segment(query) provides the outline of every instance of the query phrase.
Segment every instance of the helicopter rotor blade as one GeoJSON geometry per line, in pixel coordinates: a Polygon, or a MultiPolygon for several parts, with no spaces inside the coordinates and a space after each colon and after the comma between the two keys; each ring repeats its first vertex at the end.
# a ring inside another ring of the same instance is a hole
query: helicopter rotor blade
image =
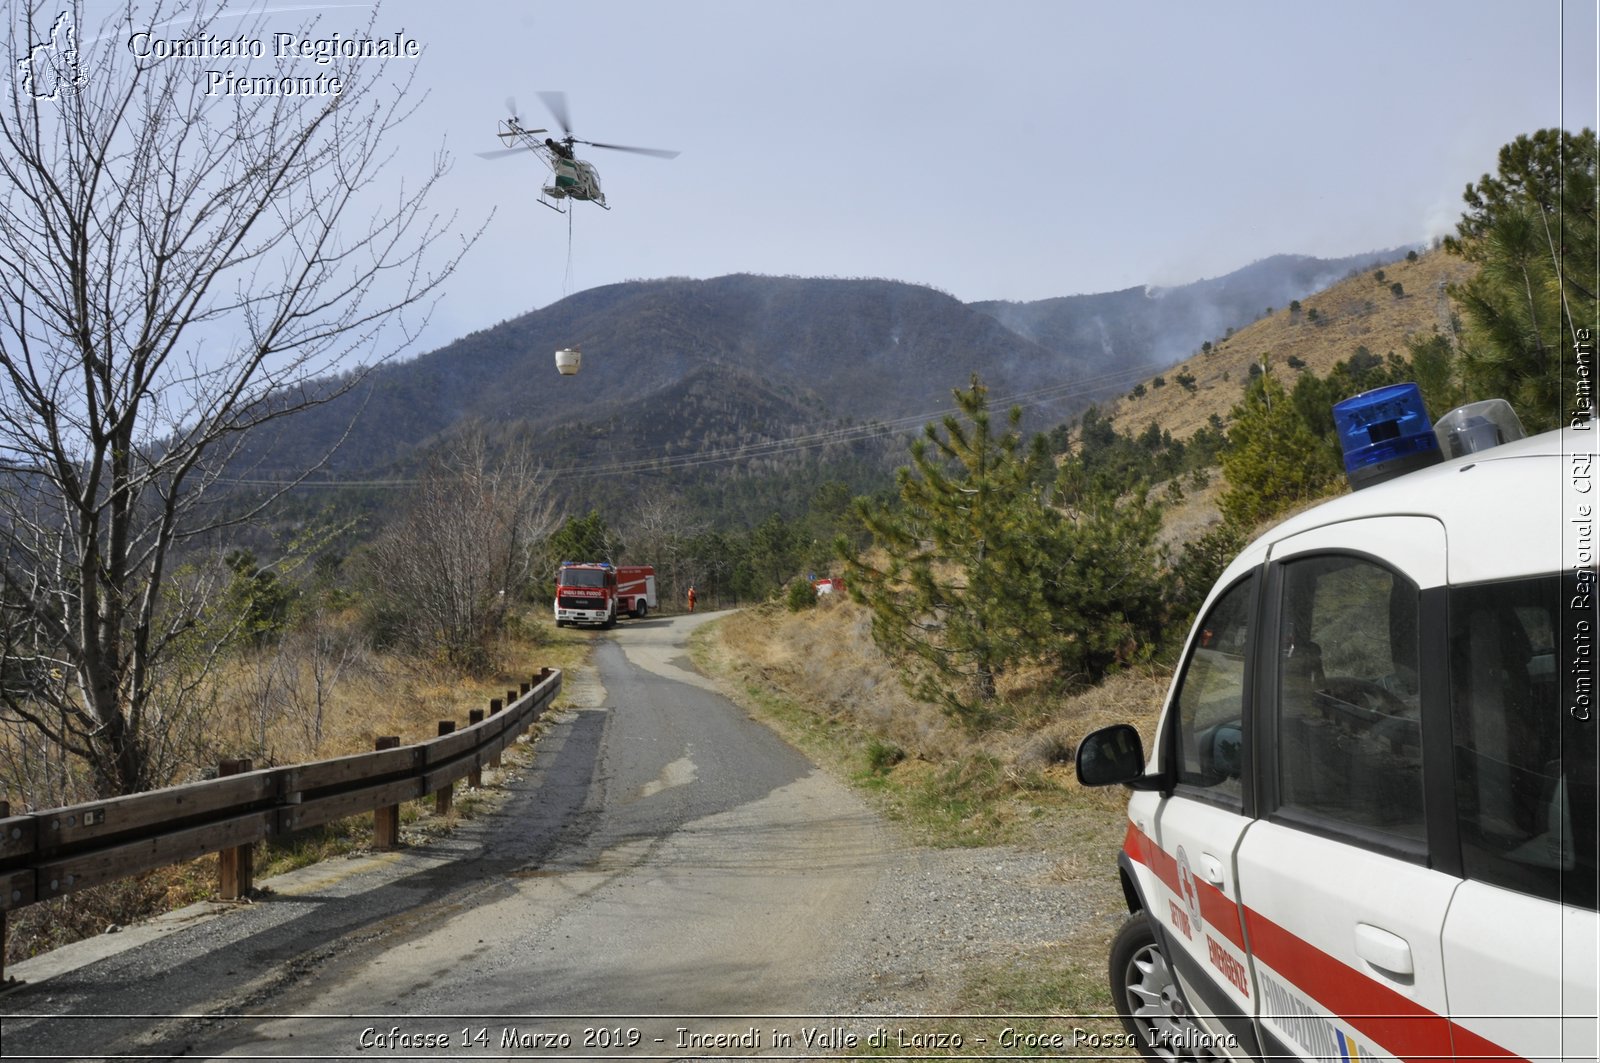
{"type": "Polygon", "coordinates": [[[677,157],[680,151],[629,146],[587,141],[579,141],[593,147],[639,154],[666,159],[671,159],[677,157]]]}
{"type": "Polygon", "coordinates": [[[512,119],[520,121],[520,113],[517,106],[517,102],[514,96],[508,96],[505,100],[505,105],[512,119]]]}
{"type": "Polygon", "coordinates": [[[546,107],[556,119],[558,124],[566,135],[571,136],[571,125],[565,93],[560,91],[542,91],[538,94],[546,107]]]}
{"type": "Polygon", "coordinates": [[[479,152],[475,153],[479,158],[491,160],[503,158],[514,155],[523,154],[531,149],[523,147],[517,147],[485,152],[479,152]]]}

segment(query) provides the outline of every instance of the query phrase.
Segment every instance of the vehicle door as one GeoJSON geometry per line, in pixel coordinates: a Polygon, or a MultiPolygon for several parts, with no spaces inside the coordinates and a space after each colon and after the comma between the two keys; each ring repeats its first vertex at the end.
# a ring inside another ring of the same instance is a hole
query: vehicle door
{"type": "Polygon", "coordinates": [[[1144,861],[1158,885],[1146,899],[1148,913],[1162,929],[1172,967],[1190,1007],[1210,1030],[1232,1041],[1211,1046],[1253,1055],[1255,1043],[1245,947],[1232,868],[1234,851],[1250,823],[1248,765],[1250,673],[1259,578],[1251,572],[1214,597],[1192,636],[1159,741],[1158,759],[1175,780],[1173,791],[1160,802],[1150,824],[1133,823],[1144,861]]]}
{"type": "Polygon", "coordinates": [[[1580,571],[1451,588],[1449,618],[1456,817],[1465,879],[1445,921],[1443,946],[1457,1055],[1558,1059],[1596,1058],[1597,961],[1596,870],[1597,823],[1595,687],[1596,596],[1591,571],[1580,571]]]}
{"type": "Polygon", "coordinates": [[[1448,767],[1448,726],[1442,718],[1445,534],[1439,522],[1425,517],[1386,516],[1333,524],[1282,540],[1272,546],[1263,597],[1264,626],[1276,643],[1261,659],[1257,729],[1260,821],[1243,837],[1236,861],[1262,1047],[1267,1054],[1334,1060],[1381,1056],[1414,1058],[1452,1054],[1440,936],[1458,877],[1430,867],[1430,854],[1437,845],[1423,799],[1448,767]]]}

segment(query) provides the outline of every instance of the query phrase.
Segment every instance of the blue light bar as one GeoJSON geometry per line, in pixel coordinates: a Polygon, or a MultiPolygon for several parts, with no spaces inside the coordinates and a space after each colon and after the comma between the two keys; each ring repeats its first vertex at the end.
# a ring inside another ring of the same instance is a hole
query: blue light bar
{"type": "Polygon", "coordinates": [[[1352,489],[1357,490],[1439,462],[1442,456],[1419,389],[1415,383],[1402,383],[1372,390],[1342,401],[1333,406],[1334,419],[1344,457],[1346,473],[1352,489]]]}

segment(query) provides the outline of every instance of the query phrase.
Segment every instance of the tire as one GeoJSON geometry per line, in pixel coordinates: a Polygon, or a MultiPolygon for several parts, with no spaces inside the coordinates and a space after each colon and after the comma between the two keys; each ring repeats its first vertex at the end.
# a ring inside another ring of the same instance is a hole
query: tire
{"type": "Polygon", "coordinates": [[[562,628],[567,626],[568,622],[566,620],[558,619],[555,622],[557,628],[562,628]]]}
{"type": "Polygon", "coordinates": [[[1113,1001],[1124,1028],[1134,1037],[1142,1058],[1163,1063],[1202,1063],[1223,1058],[1205,1046],[1211,1040],[1193,1016],[1146,915],[1135,911],[1124,924],[1113,941],[1110,952],[1109,975],[1113,1001]]]}
{"type": "Polygon", "coordinates": [[[642,598],[638,598],[635,602],[633,613],[633,617],[637,619],[642,619],[646,617],[648,612],[648,603],[642,598]]]}

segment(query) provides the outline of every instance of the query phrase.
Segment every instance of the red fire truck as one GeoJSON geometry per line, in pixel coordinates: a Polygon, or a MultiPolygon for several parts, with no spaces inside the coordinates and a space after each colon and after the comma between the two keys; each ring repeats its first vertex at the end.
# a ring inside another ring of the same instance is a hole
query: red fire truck
{"type": "Polygon", "coordinates": [[[619,617],[626,615],[641,618],[658,605],[653,566],[615,566],[607,562],[562,562],[558,571],[554,613],[557,627],[573,624],[597,624],[603,627],[611,627],[619,617]]]}

